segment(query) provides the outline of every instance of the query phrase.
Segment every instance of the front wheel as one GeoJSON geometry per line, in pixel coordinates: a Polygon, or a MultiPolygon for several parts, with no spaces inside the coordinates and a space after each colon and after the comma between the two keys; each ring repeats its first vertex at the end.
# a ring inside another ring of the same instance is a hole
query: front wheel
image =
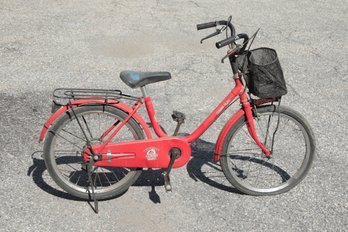
{"type": "MultiPolygon", "coordinates": [[[[89,186],[89,180],[86,165],[82,158],[82,154],[87,145],[86,135],[93,146],[104,143],[105,138],[101,135],[113,125],[119,125],[128,115],[121,110],[114,107],[101,105],[89,105],[74,108],[74,112],[70,110],[60,117],[50,129],[45,140],[44,149],[44,154],[46,166],[50,175],[57,184],[63,189],[74,196],[85,199],[89,199],[91,190],[89,186]]],[[[126,191],[137,179],[141,173],[141,169],[112,167],[94,167],[92,169],[92,178],[95,188],[95,198],[99,200],[107,199],[115,197],[126,191]]],[[[144,134],[141,128],[132,117],[111,141],[113,143],[144,139],[144,134]]]]}
{"type": "Polygon", "coordinates": [[[298,113],[290,108],[281,106],[273,106],[264,106],[257,109],[257,115],[254,119],[256,130],[260,140],[272,153],[270,158],[266,157],[258,146],[251,137],[247,129],[247,122],[245,117],[241,118],[229,131],[224,141],[220,160],[222,169],[226,177],[232,185],[242,192],[251,195],[273,195],[283,193],[288,191],[297,185],[307,174],[310,168],[314,158],[315,148],[315,141],[313,133],[307,121],[298,113]]]}

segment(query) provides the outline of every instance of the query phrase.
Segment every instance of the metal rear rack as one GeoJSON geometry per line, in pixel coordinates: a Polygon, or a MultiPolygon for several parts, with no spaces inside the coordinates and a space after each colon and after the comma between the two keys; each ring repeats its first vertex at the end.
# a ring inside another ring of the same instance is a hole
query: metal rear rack
{"type": "Polygon", "coordinates": [[[135,101],[140,101],[140,98],[124,94],[120,90],[100,89],[90,89],[68,88],[59,88],[54,90],[53,95],[54,99],[106,99],[110,99],[114,100],[125,99],[135,101]]]}

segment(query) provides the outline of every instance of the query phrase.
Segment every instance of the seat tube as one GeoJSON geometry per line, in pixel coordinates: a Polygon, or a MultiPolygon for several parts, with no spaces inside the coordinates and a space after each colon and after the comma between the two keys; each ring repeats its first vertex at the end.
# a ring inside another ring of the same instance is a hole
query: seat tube
{"type": "Polygon", "coordinates": [[[145,86],[141,86],[143,87],[140,87],[143,97],[145,98],[149,95],[147,95],[147,91],[145,86]]]}
{"type": "Polygon", "coordinates": [[[147,112],[152,126],[155,132],[158,137],[164,137],[168,135],[166,134],[165,134],[158,123],[156,119],[156,113],[150,96],[148,96],[146,90],[145,86],[141,87],[140,86],[143,95],[143,99],[144,99],[147,112]]]}

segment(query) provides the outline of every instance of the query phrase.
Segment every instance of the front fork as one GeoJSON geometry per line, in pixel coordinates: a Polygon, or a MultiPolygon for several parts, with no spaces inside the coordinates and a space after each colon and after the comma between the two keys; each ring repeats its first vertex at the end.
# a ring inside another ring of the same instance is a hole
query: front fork
{"type": "Polygon", "coordinates": [[[247,98],[245,93],[242,93],[240,97],[241,102],[246,116],[247,122],[247,127],[248,131],[255,142],[261,149],[267,158],[270,158],[271,154],[271,151],[267,149],[264,145],[259,139],[259,138],[257,135],[254,120],[250,103],[247,98]]]}

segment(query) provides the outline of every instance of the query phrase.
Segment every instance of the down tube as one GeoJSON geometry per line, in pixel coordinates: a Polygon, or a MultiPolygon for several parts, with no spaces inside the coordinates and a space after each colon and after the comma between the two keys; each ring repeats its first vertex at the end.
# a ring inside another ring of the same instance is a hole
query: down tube
{"type": "Polygon", "coordinates": [[[215,121],[230,105],[234,99],[240,92],[243,88],[242,84],[241,83],[239,79],[235,80],[236,84],[236,85],[228,95],[214,110],[203,122],[194,132],[185,138],[186,141],[190,143],[190,142],[194,141],[202,135],[215,121]]]}

